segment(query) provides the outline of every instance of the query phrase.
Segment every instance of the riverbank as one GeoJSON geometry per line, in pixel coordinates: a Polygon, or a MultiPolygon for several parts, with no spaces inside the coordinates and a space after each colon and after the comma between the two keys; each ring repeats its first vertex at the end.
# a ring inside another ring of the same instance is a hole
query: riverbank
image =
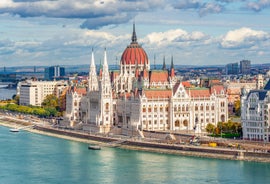
{"type": "MultiPolygon", "coordinates": [[[[172,144],[161,143],[153,142],[149,142],[144,140],[140,140],[132,138],[119,138],[86,133],[60,129],[55,128],[48,126],[40,125],[36,125],[25,130],[29,131],[34,133],[66,139],[76,141],[92,144],[98,144],[105,147],[119,147],[117,148],[136,150],[152,152],[181,155],[186,156],[190,156],[210,158],[221,159],[236,160],[251,161],[262,162],[266,162],[270,163],[270,154],[268,153],[249,152],[245,150],[232,149],[215,147],[199,146],[188,145],[172,144]]],[[[29,122],[20,119],[12,118],[2,118],[0,121],[0,125],[5,126],[12,128],[20,128],[28,126],[33,124],[29,122]]]]}

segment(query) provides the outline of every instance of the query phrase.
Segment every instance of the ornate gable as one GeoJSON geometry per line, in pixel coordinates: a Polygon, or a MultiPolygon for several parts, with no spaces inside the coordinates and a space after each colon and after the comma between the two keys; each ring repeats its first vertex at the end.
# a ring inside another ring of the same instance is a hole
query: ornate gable
{"type": "Polygon", "coordinates": [[[175,86],[173,93],[174,91],[173,98],[188,98],[188,93],[187,93],[185,88],[183,84],[181,83],[177,83],[175,86]]]}

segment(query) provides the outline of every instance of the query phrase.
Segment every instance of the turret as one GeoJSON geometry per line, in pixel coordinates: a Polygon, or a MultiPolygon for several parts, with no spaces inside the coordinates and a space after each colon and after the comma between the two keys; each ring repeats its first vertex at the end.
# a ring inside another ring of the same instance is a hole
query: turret
{"type": "Polygon", "coordinates": [[[173,78],[175,77],[175,73],[173,59],[173,55],[171,58],[171,66],[170,73],[170,77],[173,78]]]}
{"type": "Polygon", "coordinates": [[[88,87],[88,91],[98,91],[98,79],[97,77],[95,64],[94,57],[93,48],[92,50],[92,54],[90,67],[89,72],[88,87]]]}

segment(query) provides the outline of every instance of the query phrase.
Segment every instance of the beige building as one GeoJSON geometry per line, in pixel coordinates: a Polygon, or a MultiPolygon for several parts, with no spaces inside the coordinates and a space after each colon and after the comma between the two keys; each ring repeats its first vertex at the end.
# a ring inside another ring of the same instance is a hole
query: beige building
{"type": "Polygon", "coordinates": [[[51,95],[52,94],[58,97],[59,97],[64,88],[66,88],[68,85],[66,81],[37,81],[28,80],[24,81],[19,84],[19,88],[16,90],[19,90],[20,100],[19,99],[20,105],[27,105],[40,106],[47,95],[51,95]]]}

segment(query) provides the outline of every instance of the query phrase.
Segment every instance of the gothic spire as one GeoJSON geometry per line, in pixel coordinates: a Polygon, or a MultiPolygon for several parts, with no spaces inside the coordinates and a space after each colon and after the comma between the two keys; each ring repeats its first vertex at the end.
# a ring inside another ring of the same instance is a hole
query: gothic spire
{"type": "Polygon", "coordinates": [[[106,49],[105,47],[104,56],[104,60],[103,67],[108,67],[107,58],[106,49]]]}
{"type": "Polygon", "coordinates": [[[97,91],[98,89],[98,81],[96,73],[96,70],[94,57],[93,47],[92,49],[92,54],[90,68],[89,72],[88,87],[88,91],[97,91]]]}
{"type": "Polygon", "coordinates": [[[173,57],[172,55],[171,58],[171,69],[174,68],[173,57]]]}
{"type": "Polygon", "coordinates": [[[94,54],[93,49],[92,47],[92,51],[91,62],[91,67],[95,67],[94,54]]]}
{"type": "Polygon", "coordinates": [[[163,60],[163,65],[162,70],[166,70],[165,57],[164,55],[163,60]]]}
{"type": "Polygon", "coordinates": [[[135,21],[133,24],[133,28],[132,39],[132,43],[137,43],[137,38],[135,28],[135,21]]]}

